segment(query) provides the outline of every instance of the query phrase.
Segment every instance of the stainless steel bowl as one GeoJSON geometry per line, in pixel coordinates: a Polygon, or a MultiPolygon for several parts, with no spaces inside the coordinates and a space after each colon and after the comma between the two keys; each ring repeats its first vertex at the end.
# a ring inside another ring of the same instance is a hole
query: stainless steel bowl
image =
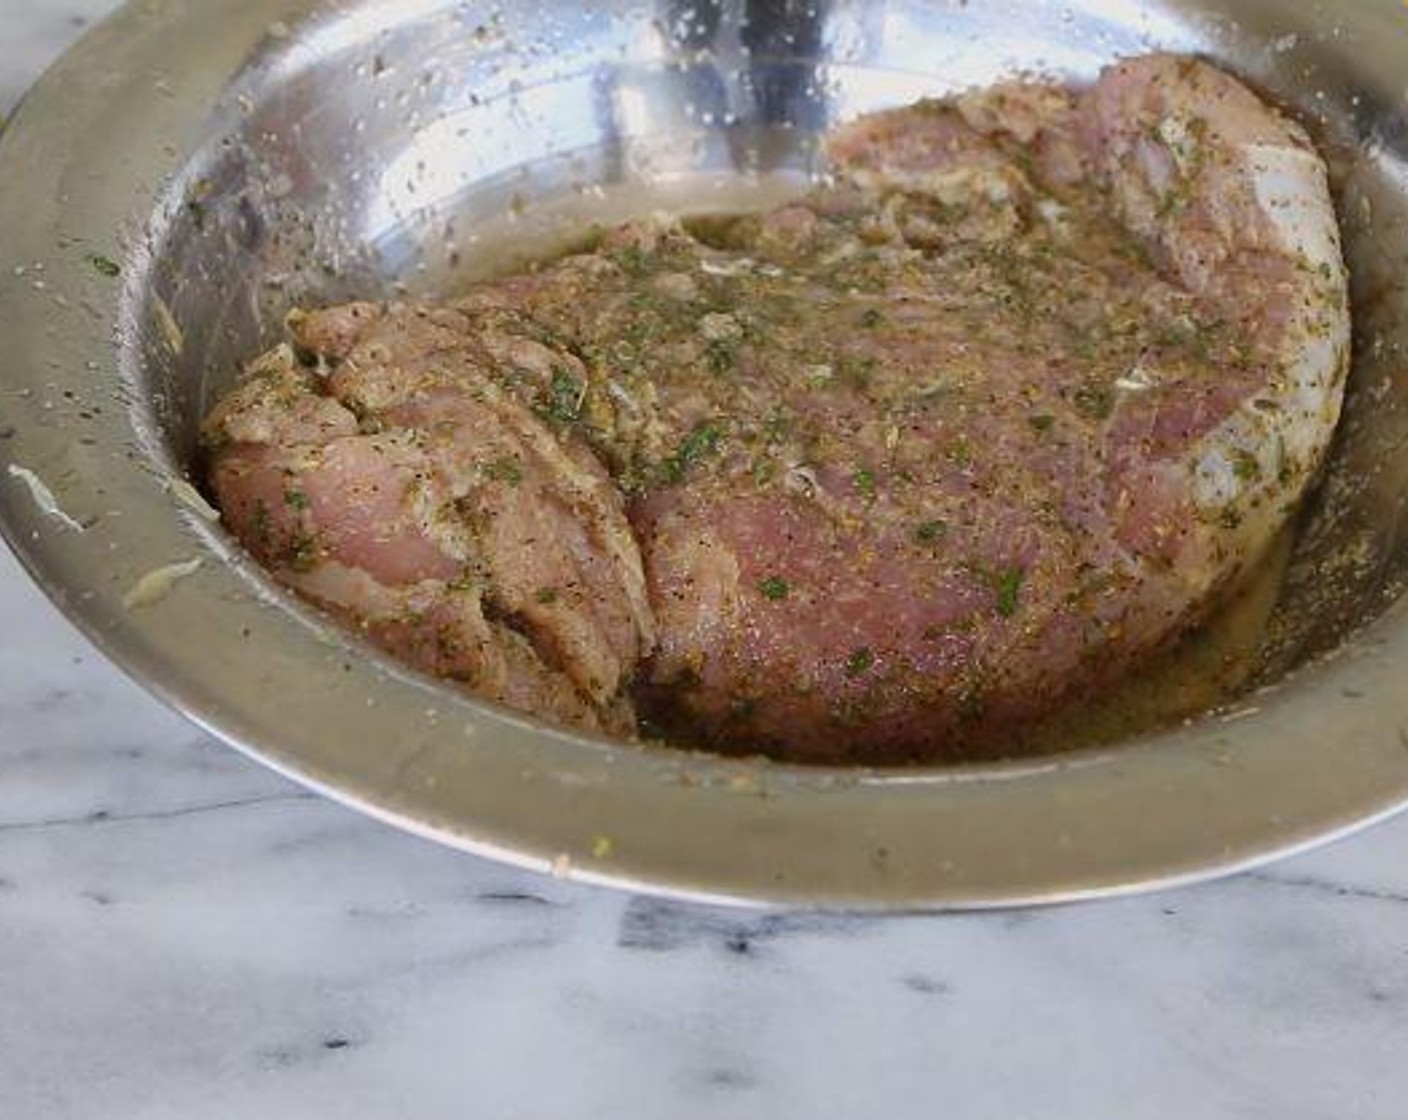
{"type": "Polygon", "coordinates": [[[1397,0],[1328,3],[1066,0],[517,3],[503,6],[469,0],[140,0],[91,34],[32,93],[0,145],[0,510],[8,539],[45,589],[112,658],[167,701],[235,746],[287,774],[400,826],[479,853],[584,879],[716,900],[881,907],[994,905],[1067,899],[1177,882],[1250,865],[1391,813],[1408,799],[1408,620],[1394,593],[1406,549],[1400,514],[1408,487],[1408,304],[1399,269],[1408,248],[1408,13],[1397,0]],[[1298,538],[1267,687],[1228,712],[1112,747],[1014,763],[899,772],[809,770],[645,749],[562,732],[495,708],[387,662],[272,586],[182,484],[199,417],[245,359],[278,338],[283,313],[294,303],[409,290],[437,293],[558,243],[584,222],[662,206],[718,211],[802,189],[814,167],[815,137],[834,120],[1028,69],[1086,78],[1112,57],[1159,47],[1207,53],[1301,112],[1335,152],[1360,333],[1351,400],[1334,467],[1298,538]]]}

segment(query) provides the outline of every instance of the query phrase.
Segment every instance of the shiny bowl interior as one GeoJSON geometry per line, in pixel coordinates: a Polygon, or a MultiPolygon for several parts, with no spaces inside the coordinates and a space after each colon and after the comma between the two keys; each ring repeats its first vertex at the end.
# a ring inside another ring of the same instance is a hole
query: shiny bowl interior
{"type": "Polygon", "coordinates": [[[134,3],[89,36],[32,93],[0,147],[0,330],[9,354],[0,382],[0,517],[10,541],[43,586],[121,665],[192,718],[278,769],[405,827],[462,847],[573,876],[705,898],[861,906],[984,905],[1064,899],[1178,881],[1249,864],[1384,815],[1408,801],[1408,622],[1397,600],[1408,548],[1408,384],[1402,376],[1408,301],[1399,276],[1408,247],[1408,11],[1393,0],[1286,5],[1270,0],[1205,3],[674,0],[496,5],[463,0],[206,0],[186,5],[134,3]],[[817,139],[833,121],[1026,71],[1087,80],[1112,58],[1153,49],[1196,52],[1224,63],[1309,123],[1331,156],[1354,287],[1356,354],[1344,424],[1325,481],[1302,513],[1246,691],[1232,708],[1103,747],[997,763],[889,772],[805,769],[612,743],[548,728],[396,667],[272,585],[202,509],[187,485],[199,419],[249,357],[277,341],[291,306],[406,293],[439,295],[567,244],[588,225],[662,208],[697,212],[755,207],[803,190],[818,172],[817,139]]]}

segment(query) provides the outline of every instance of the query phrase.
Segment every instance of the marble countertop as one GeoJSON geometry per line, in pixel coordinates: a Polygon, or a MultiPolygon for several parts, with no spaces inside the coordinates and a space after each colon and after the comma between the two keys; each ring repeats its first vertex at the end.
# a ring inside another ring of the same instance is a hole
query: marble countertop
{"type": "MultiPolygon", "coordinates": [[[[0,547],[0,1118],[183,1120],[421,1117],[550,1118],[829,1117],[1176,1120],[1205,1116],[1290,1120],[1399,1120],[1408,1114],[1408,817],[1314,854],[1218,884],[1112,903],[1006,914],[864,918],[720,911],[565,885],[438,849],[329,804],[254,766],[157,705],[113,669],[57,615],[0,547]]],[[[0,109],[8,108],[49,57],[112,4],[107,0],[0,0],[0,109]]]]}

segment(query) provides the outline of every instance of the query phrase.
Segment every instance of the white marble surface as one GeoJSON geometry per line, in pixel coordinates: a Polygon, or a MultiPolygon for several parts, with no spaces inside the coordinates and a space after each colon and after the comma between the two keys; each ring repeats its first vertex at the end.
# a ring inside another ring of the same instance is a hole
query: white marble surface
{"type": "MultiPolygon", "coordinates": [[[[288,1120],[402,1117],[563,1118],[829,1117],[1166,1120],[1212,1117],[1283,1120],[1399,1120],[1408,1115],[1408,818],[1262,873],[1168,895],[1034,913],[869,919],[722,912],[569,887],[433,848],[309,796],[227,751],[155,704],[96,655],[39,596],[0,548],[0,1119],[288,1120]]],[[[109,4],[99,0],[0,0],[0,107],[7,107],[48,56],[109,4]]]]}

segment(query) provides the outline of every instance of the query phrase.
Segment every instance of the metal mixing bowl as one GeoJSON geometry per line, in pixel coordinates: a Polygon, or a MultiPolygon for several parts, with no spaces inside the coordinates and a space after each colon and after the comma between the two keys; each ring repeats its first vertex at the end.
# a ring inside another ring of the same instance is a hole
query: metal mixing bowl
{"type": "Polygon", "coordinates": [[[470,0],[139,0],[90,35],[32,93],[0,145],[0,513],[8,539],[48,594],[122,667],[205,728],[284,773],[400,826],[479,853],[590,880],[710,899],[863,906],[988,905],[1076,898],[1180,881],[1249,865],[1389,814],[1408,800],[1408,619],[1393,593],[1405,549],[1400,523],[1408,466],[1402,262],[1408,206],[1408,13],[1397,0],[1348,3],[939,0],[485,4],[470,0]],[[1206,53],[1298,110],[1335,153],[1360,336],[1351,398],[1329,485],[1312,504],[1299,537],[1270,684],[1236,710],[1107,748],[1013,763],[882,773],[810,770],[612,744],[514,716],[388,662],[273,586],[178,481],[190,465],[197,421],[247,358],[277,339],[289,306],[399,291],[442,292],[558,243],[585,222],[663,206],[713,211],[802,190],[815,163],[815,136],[832,121],[1028,69],[1088,79],[1110,58],[1157,47],[1206,53]]]}

